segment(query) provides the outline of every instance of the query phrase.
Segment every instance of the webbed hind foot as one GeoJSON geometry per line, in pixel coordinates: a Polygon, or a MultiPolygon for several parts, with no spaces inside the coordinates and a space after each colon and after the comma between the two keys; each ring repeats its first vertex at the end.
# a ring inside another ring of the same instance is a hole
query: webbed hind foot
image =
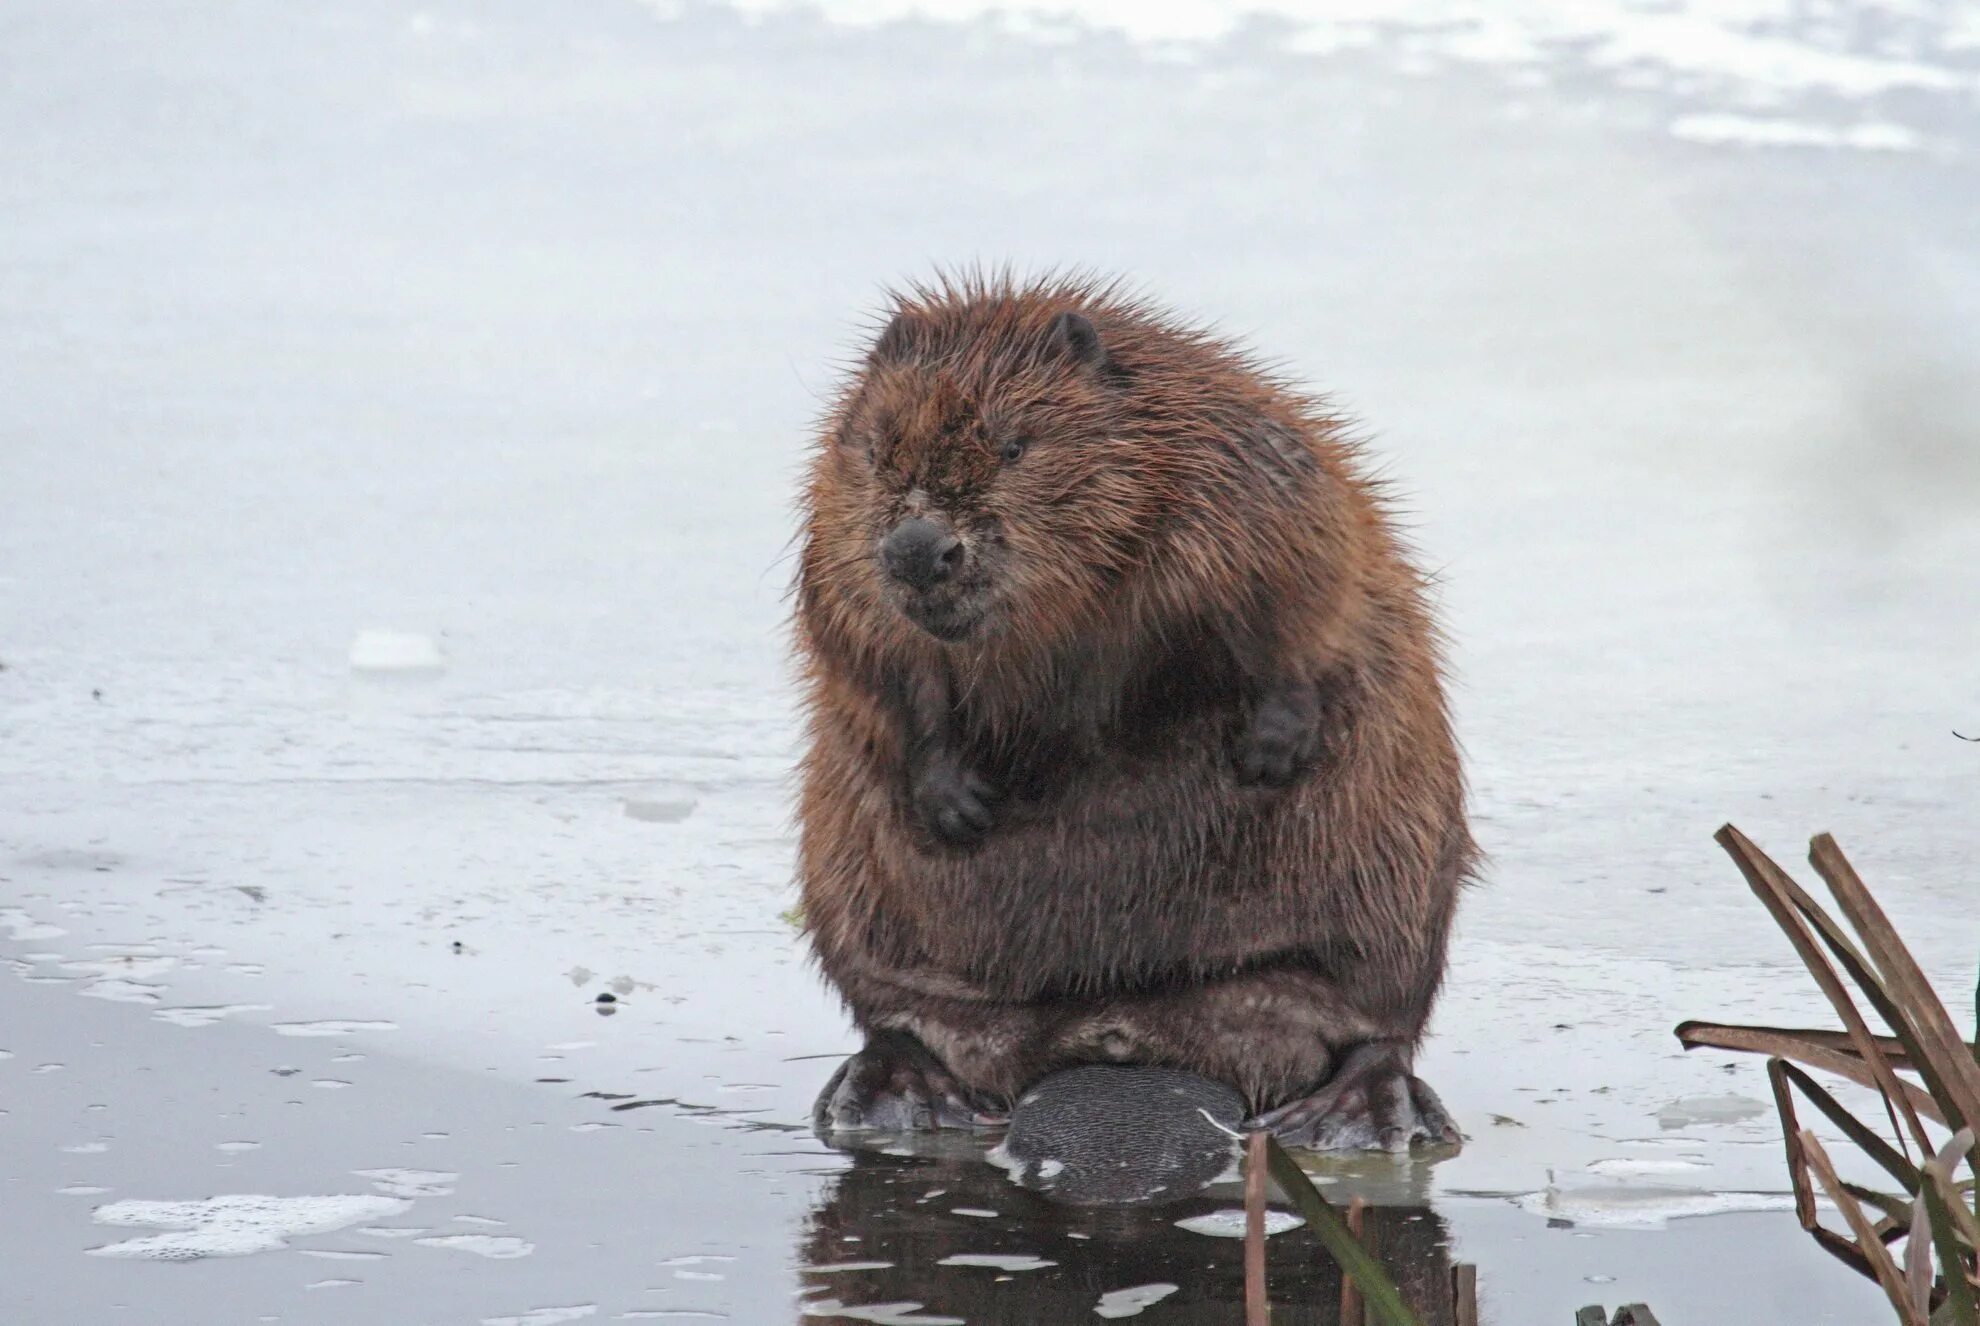
{"type": "Polygon", "coordinates": [[[1375,1041],[1354,1048],[1319,1090],[1260,1115],[1253,1124],[1270,1130],[1284,1146],[1324,1151],[1373,1150],[1404,1152],[1416,1144],[1458,1145],[1463,1139],[1440,1099],[1427,1083],[1412,1075],[1406,1053],[1397,1045],[1375,1041]]]}
{"type": "Polygon", "coordinates": [[[956,1079],[918,1039],[903,1031],[887,1030],[871,1033],[864,1048],[848,1058],[824,1087],[813,1109],[813,1128],[823,1137],[837,1130],[911,1131],[998,1126],[1004,1122],[1004,1114],[956,1079]]]}

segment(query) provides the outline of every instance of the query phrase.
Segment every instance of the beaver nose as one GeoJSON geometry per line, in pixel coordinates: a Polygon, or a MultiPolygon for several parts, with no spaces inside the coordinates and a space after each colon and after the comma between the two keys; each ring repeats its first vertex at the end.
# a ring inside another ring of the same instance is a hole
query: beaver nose
{"type": "Polygon", "coordinates": [[[951,578],[960,568],[965,553],[961,541],[940,524],[920,517],[901,522],[881,543],[881,559],[888,573],[897,580],[919,591],[925,591],[951,578]]]}

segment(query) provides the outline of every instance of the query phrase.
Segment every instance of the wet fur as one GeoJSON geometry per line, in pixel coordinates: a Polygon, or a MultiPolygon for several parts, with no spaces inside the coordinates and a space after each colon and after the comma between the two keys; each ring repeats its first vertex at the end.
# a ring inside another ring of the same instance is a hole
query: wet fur
{"type": "Polygon", "coordinates": [[[1441,981],[1453,904],[1475,859],[1423,587],[1336,417],[1233,346],[1091,279],[954,278],[907,291],[821,427],[807,491],[796,617],[811,741],[802,765],[800,881],[816,957],[862,1028],[912,1031],[974,1092],[1003,1102],[1050,1069],[1084,1060],[1159,1062],[1234,1083],[1258,1110],[1316,1087],[1349,1046],[1383,1038],[1414,1047],[1441,981]],[[967,543],[982,619],[961,639],[943,641],[905,616],[874,555],[877,542],[916,503],[940,509],[967,543]],[[966,771],[995,790],[991,828],[962,846],[930,828],[926,787],[966,771]],[[1098,346],[1069,345],[1059,316],[1073,310],[1091,321],[1098,346]],[[1006,464],[1000,450],[1014,437],[1029,441],[1021,459],[1006,464]],[[1255,776],[1275,758],[1292,779],[1255,776]]]}

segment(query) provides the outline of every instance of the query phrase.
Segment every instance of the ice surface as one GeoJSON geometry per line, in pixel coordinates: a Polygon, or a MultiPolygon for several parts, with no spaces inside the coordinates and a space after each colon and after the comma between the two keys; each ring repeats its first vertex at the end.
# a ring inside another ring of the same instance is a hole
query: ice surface
{"type": "Polygon", "coordinates": [[[124,1200],[100,1206],[92,1213],[97,1222],[112,1225],[165,1227],[169,1232],[89,1248],[97,1256],[153,1260],[189,1260],[201,1258],[242,1256],[284,1248],[292,1237],[330,1232],[408,1209],[410,1202],[386,1197],[351,1195],[282,1197],[241,1193],[191,1201],[124,1200]]]}
{"type": "MultiPolygon", "coordinates": [[[[1971,15],[1880,6],[1855,26],[1793,4],[1267,4],[1291,23],[1232,26],[1227,7],[1050,6],[915,8],[938,21],[862,26],[783,13],[427,4],[91,6],[16,0],[0,86],[0,356],[8,365],[0,472],[0,924],[13,1199],[0,1206],[0,1241],[34,1273],[0,1282],[0,1318],[91,1321],[154,1294],[170,1269],[81,1255],[101,1234],[64,1186],[132,1193],[338,1193],[382,1163],[459,1176],[460,1203],[527,1236],[533,1256],[476,1262],[402,1241],[362,1273],[414,1319],[464,1320],[574,1302],[774,1321],[809,1263],[891,1262],[830,1279],[841,1300],[954,1315],[943,1280],[1018,1293],[940,1257],[1006,1245],[1060,1261],[1011,1280],[1028,1294],[1163,1278],[1107,1238],[1074,1239],[937,1156],[870,1167],[822,1152],[803,1131],[811,1094],[854,1039],[792,925],[790,772],[801,741],[784,660],[792,505],[807,434],[880,284],[967,256],[1111,267],[1251,340],[1354,413],[1438,584],[1488,876],[1464,901],[1447,992],[1420,1064],[1472,1137],[1452,1161],[1339,1168],[1334,1184],[1436,1214],[1510,1316],[1541,1320],[1562,1277],[1635,1274],[1668,1318],[1860,1321],[1874,1311],[1779,1210],[1563,1233],[1506,1200],[1575,1173],[1559,1210],[1631,1180],[1778,1198],[1785,1186],[1771,1117],[1659,1116],[1691,1098],[1767,1099],[1757,1063],[1676,1048],[1669,1027],[1688,1016],[1802,1024],[1829,1013],[1708,834],[1730,817],[1791,863],[1809,832],[1833,828],[1960,1008],[1972,983],[1971,819],[1980,642],[1980,333],[1971,15]],[[359,632],[415,628],[448,662],[405,686],[352,665],[359,632]],[[623,1256],[627,1229],[666,1252],[735,1255],[722,1282],[687,1282],[623,1256]],[[155,1004],[75,997],[106,979],[160,986],[155,1004]],[[60,971],[120,955],[170,969],[60,971]],[[1686,1172],[1597,1167],[1681,1156],[1686,1172]]],[[[178,1275],[161,1326],[254,1314],[342,1326],[355,1294],[304,1295],[313,1260],[234,1262],[226,1287],[178,1275]]],[[[1220,1293],[1230,1251],[1152,1218],[1142,1237],[1191,1245],[1220,1293]]],[[[438,1195],[419,1229],[463,1228],[438,1195]]]]}

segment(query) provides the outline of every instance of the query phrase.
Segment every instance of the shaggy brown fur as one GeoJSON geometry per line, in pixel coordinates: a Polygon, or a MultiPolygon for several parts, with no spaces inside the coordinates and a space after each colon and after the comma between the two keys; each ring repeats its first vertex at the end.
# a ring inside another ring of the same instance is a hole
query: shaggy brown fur
{"type": "Polygon", "coordinates": [[[889,323],[823,423],[807,493],[796,624],[810,719],[800,810],[803,907],[818,960],[871,1040],[820,1101],[826,1122],[860,1123],[889,1095],[920,1125],[1002,1105],[1051,1068],[1086,1060],[1169,1064],[1233,1083],[1296,1142],[1363,1145],[1454,1134],[1425,1089],[1407,1071],[1440,982],[1454,902],[1475,857],[1423,588],[1336,418],[1235,347],[1094,280],[961,277],[899,295],[889,323]],[[886,540],[914,520],[944,556],[890,576],[886,540]]]}

